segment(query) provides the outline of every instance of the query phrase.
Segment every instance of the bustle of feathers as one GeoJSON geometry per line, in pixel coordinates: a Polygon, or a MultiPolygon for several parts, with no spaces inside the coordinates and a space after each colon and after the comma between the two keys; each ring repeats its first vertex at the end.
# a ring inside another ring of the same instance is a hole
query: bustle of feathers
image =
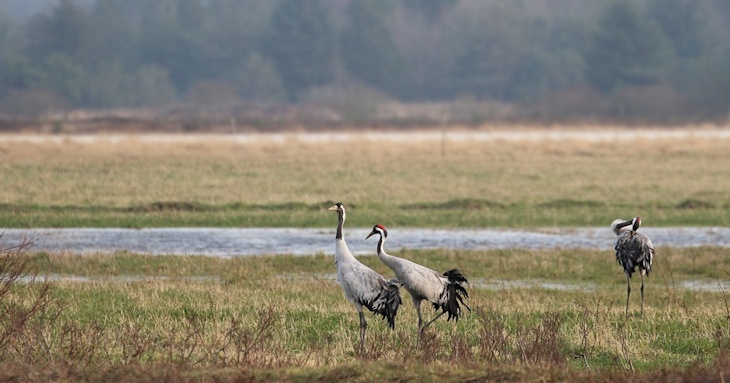
{"type": "Polygon", "coordinates": [[[447,320],[453,320],[458,321],[462,314],[461,311],[461,304],[470,311],[470,309],[464,301],[468,297],[468,293],[464,287],[468,282],[462,273],[457,269],[451,269],[444,273],[443,276],[447,277],[448,281],[445,286],[442,294],[446,299],[441,301],[443,303],[433,303],[434,309],[440,309],[448,314],[447,320]]]}
{"type": "Polygon", "coordinates": [[[402,302],[399,291],[399,285],[393,281],[386,281],[385,284],[376,298],[369,302],[359,302],[375,314],[382,316],[382,319],[387,320],[388,323],[391,329],[395,329],[395,319],[398,309],[402,302]]]}
{"type": "Polygon", "coordinates": [[[649,237],[641,233],[634,231],[627,231],[620,234],[616,241],[615,248],[617,261],[622,267],[627,276],[631,277],[637,267],[648,276],[650,272],[654,254],[654,249],[649,237]]]}

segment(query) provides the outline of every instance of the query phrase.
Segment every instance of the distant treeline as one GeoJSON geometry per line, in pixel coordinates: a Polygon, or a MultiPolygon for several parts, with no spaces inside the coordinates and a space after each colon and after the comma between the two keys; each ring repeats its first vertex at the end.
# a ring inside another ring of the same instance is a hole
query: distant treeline
{"type": "Polygon", "coordinates": [[[34,116],[75,108],[164,108],[186,106],[214,110],[249,104],[288,104],[325,106],[354,121],[366,120],[384,105],[404,103],[451,105],[451,112],[466,104],[461,113],[477,121],[513,115],[548,119],[607,118],[672,121],[727,119],[730,108],[730,0],[364,0],[62,0],[21,22],[0,10],[0,113],[9,116],[34,116]]]}

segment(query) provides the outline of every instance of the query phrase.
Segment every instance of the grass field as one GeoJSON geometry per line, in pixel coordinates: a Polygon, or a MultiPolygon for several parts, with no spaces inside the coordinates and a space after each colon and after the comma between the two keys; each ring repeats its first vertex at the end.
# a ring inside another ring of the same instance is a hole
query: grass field
{"type": "MultiPolygon", "coordinates": [[[[456,266],[464,270],[471,282],[469,305],[473,309],[458,323],[437,320],[420,350],[416,350],[416,315],[405,292],[395,331],[390,331],[385,323],[370,314],[365,361],[356,358],[358,316],[334,280],[335,269],[331,256],[271,256],[228,259],[200,257],[146,256],[123,253],[80,256],[69,254],[33,254],[27,267],[54,278],[46,302],[33,319],[16,328],[9,339],[0,335],[0,355],[7,369],[0,377],[22,376],[24,368],[101,380],[115,378],[137,380],[135,374],[161,378],[150,370],[165,365],[181,379],[186,373],[211,380],[219,373],[229,377],[222,380],[325,380],[340,376],[357,381],[386,380],[461,381],[503,374],[506,381],[539,380],[546,376],[569,381],[642,379],[661,382],[659,371],[698,376],[720,368],[730,348],[730,312],[726,287],[730,250],[718,248],[659,249],[654,271],[647,280],[645,317],[639,315],[638,279],[635,279],[629,318],[624,317],[625,280],[610,251],[404,251],[397,254],[441,270],[456,266]]],[[[2,302],[29,308],[40,286],[19,284],[2,302]]],[[[360,259],[388,277],[393,275],[375,256],[360,259]]]]}
{"type": "MultiPolygon", "coordinates": [[[[624,316],[626,280],[611,251],[573,250],[403,250],[391,252],[442,271],[458,266],[470,280],[470,310],[459,323],[436,322],[416,351],[416,314],[405,291],[395,331],[370,314],[365,359],[357,358],[358,322],[356,311],[342,296],[331,255],[249,257],[228,259],[214,257],[116,254],[33,253],[9,248],[0,242],[0,381],[169,381],[264,382],[339,381],[506,382],[529,381],[607,382],[720,381],[730,372],[730,248],[658,248],[653,272],[647,280],[645,316],[639,316],[639,278],[634,278],[629,317],[624,316]],[[28,270],[48,277],[46,283],[21,278],[28,270]]],[[[283,227],[336,227],[336,217],[325,209],[338,200],[348,205],[347,227],[368,227],[378,222],[390,227],[483,227],[608,226],[614,218],[641,215],[645,226],[730,226],[730,153],[727,139],[688,138],[659,140],[446,142],[372,142],[201,142],[35,143],[0,143],[0,222],[2,227],[154,227],[177,226],[283,227]]],[[[390,279],[393,275],[375,256],[360,259],[390,279]]]]}
{"type": "Polygon", "coordinates": [[[447,142],[443,151],[441,141],[385,142],[364,140],[344,142],[255,142],[242,143],[219,141],[152,143],[131,139],[118,143],[0,143],[0,220],[5,227],[155,227],[178,226],[276,227],[331,227],[331,217],[323,211],[337,201],[348,204],[350,226],[367,227],[378,221],[388,226],[433,227],[478,227],[605,226],[615,218],[642,214],[645,225],[660,226],[706,225],[730,226],[730,153],[727,139],[686,138],[673,139],[590,142],[573,140],[547,141],[447,142]]]}

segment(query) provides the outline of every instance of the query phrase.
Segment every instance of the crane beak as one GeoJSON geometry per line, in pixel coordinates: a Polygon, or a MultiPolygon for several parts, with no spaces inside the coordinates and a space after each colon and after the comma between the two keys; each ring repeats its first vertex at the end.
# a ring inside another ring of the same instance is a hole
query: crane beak
{"type": "Polygon", "coordinates": [[[372,236],[378,232],[374,231],[371,231],[371,233],[365,238],[366,240],[370,238],[372,236]]]}
{"type": "Polygon", "coordinates": [[[328,209],[329,211],[336,210],[337,210],[337,205],[335,205],[329,208],[328,209]]]}

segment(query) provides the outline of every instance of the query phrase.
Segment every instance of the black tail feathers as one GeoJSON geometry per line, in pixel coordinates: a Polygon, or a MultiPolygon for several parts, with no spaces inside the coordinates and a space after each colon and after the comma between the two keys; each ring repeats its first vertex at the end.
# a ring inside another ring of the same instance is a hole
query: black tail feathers
{"type": "Polygon", "coordinates": [[[464,287],[468,282],[462,273],[457,269],[452,269],[442,274],[449,279],[445,287],[444,292],[446,300],[439,304],[434,303],[434,307],[436,310],[441,309],[448,314],[447,320],[454,319],[456,322],[461,316],[461,304],[470,311],[469,306],[463,301],[468,298],[468,293],[464,287]]]}
{"type": "Polygon", "coordinates": [[[379,303],[371,309],[374,313],[381,316],[388,321],[389,327],[394,330],[395,326],[395,319],[398,309],[402,302],[399,291],[399,285],[397,281],[388,281],[384,287],[376,301],[379,303]]]}

